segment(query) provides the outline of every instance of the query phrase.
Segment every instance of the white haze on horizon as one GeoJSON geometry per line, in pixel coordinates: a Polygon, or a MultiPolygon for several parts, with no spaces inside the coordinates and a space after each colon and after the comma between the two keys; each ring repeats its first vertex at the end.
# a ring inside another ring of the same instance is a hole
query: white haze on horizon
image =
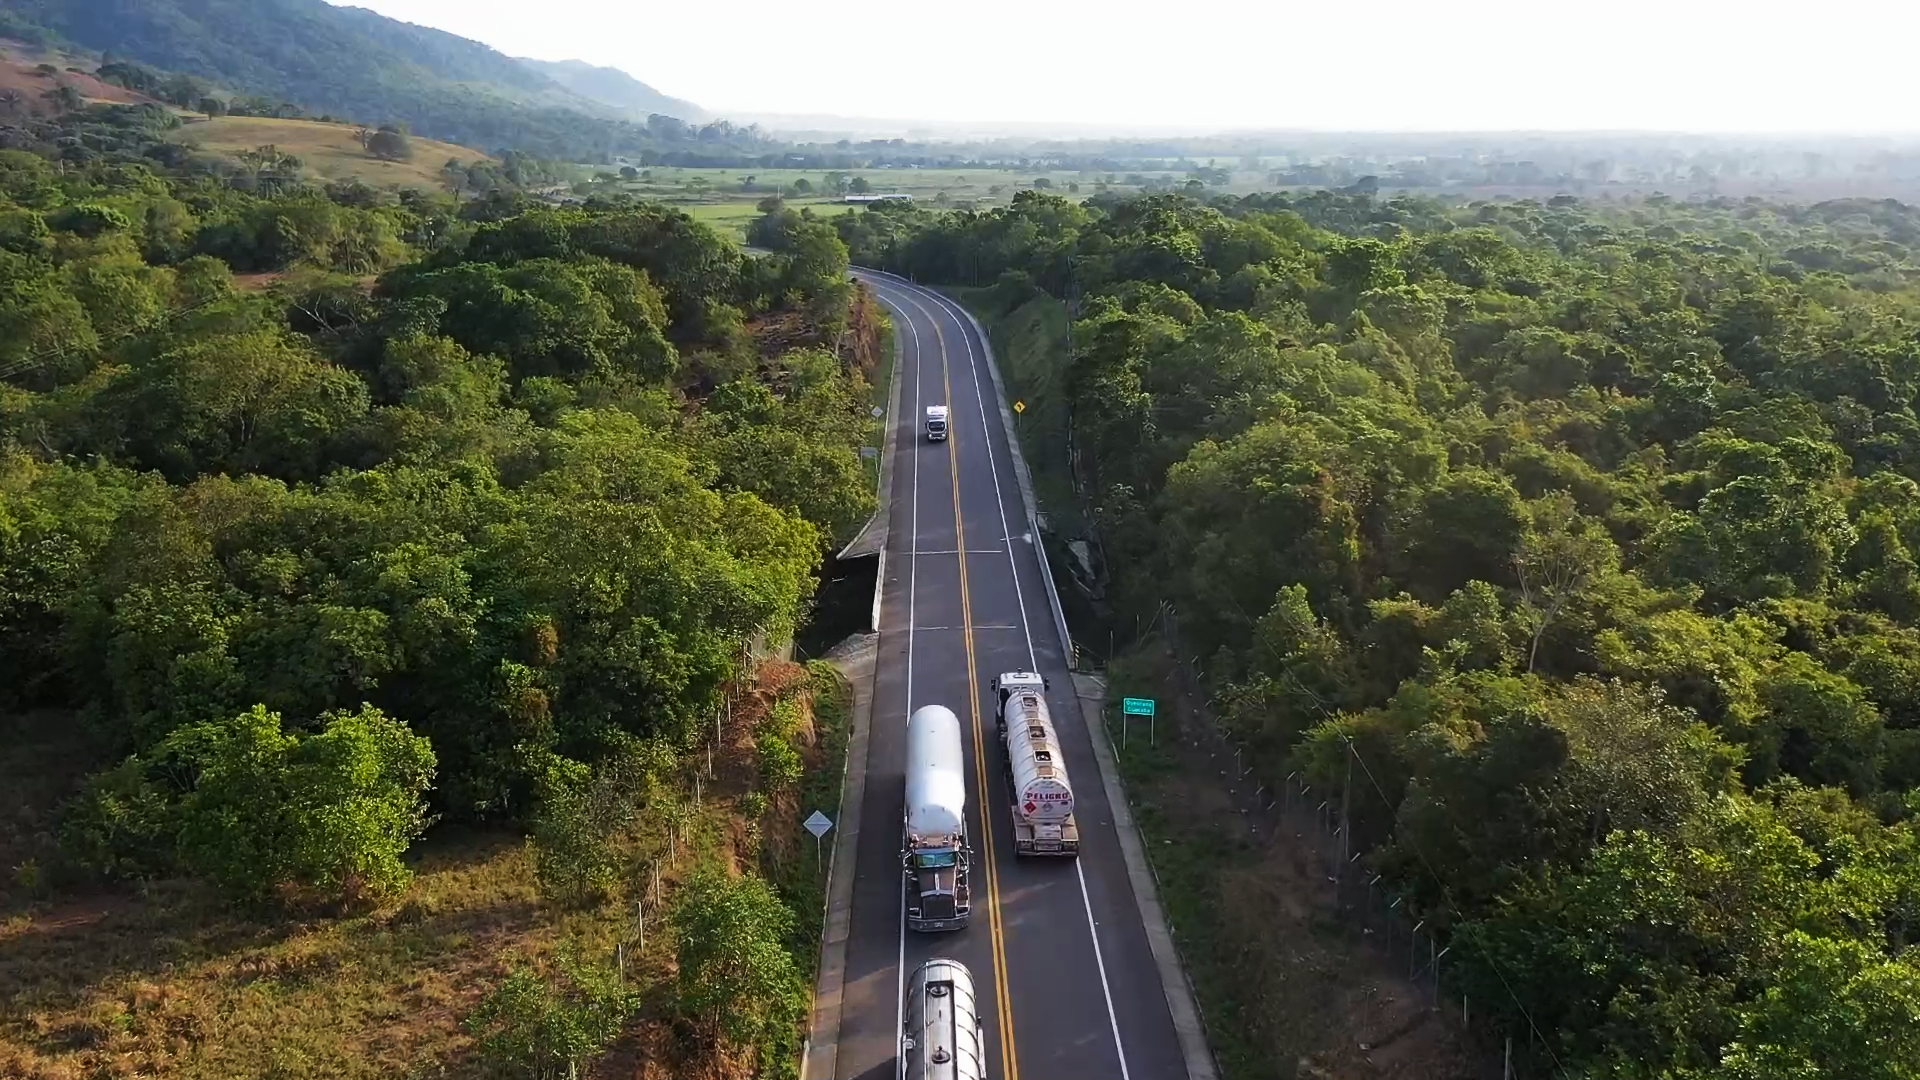
{"type": "Polygon", "coordinates": [[[1197,0],[1180,5],[1056,0],[797,7],[760,0],[641,7],[593,0],[355,0],[382,14],[473,38],[512,55],[618,67],[659,90],[724,117],[806,114],[1173,132],[1266,129],[1334,131],[1658,131],[1856,134],[1917,132],[1910,44],[1920,36],[1920,4],[1855,0],[1808,3],[1733,3],[1726,0],[1628,0],[1576,5],[1520,0],[1379,0],[1363,5],[1197,0]]]}

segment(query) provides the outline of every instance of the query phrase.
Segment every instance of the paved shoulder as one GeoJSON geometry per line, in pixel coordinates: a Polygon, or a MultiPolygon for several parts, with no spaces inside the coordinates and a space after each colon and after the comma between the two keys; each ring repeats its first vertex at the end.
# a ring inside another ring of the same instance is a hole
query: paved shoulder
{"type": "Polygon", "coordinates": [[[813,1012],[802,1064],[802,1080],[829,1080],[836,1075],[838,1042],[845,980],[847,944],[851,932],[854,858],[860,834],[868,734],[870,727],[878,635],[858,635],[835,649],[829,659],[849,682],[853,693],[840,810],[828,873],[828,892],[813,1012]]]}
{"type": "Polygon", "coordinates": [[[1182,964],[1158,895],[1158,884],[1130,810],[1102,717],[1106,701],[1106,682],[1100,676],[1077,673],[1073,675],[1079,707],[1091,734],[1095,757],[1114,820],[1129,879],[1168,1004],[1190,1080],[1216,1080],[1217,1072],[1191,984],[1182,964]]]}

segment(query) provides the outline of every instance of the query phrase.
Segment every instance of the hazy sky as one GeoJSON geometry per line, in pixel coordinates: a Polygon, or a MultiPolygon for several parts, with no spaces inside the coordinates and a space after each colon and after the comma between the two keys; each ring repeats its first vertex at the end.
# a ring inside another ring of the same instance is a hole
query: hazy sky
{"type": "Polygon", "coordinates": [[[1608,0],[1580,4],[1543,0],[1372,0],[1362,3],[1227,0],[1139,3],[1123,0],[974,0],[800,5],[759,0],[630,4],[589,0],[359,0],[383,14],[473,37],[511,54],[616,66],[663,91],[720,113],[812,113],[950,120],[1374,130],[1648,129],[1706,131],[1920,131],[1913,44],[1920,35],[1920,5],[1907,0],[1608,0]]]}

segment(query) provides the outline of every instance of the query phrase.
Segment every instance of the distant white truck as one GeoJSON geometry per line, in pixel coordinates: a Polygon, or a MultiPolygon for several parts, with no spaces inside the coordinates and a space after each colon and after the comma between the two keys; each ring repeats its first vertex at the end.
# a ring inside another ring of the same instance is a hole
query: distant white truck
{"type": "Polygon", "coordinates": [[[1013,832],[1016,854],[1078,857],[1080,840],[1074,811],[1075,802],[1060,743],[1045,698],[1047,679],[1034,672],[1007,672],[994,678],[990,685],[995,697],[996,724],[1003,744],[1010,781],[1013,832]]]}
{"type": "Polygon", "coordinates": [[[927,437],[931,441],[945,441],[948,436],[948,424],[949,410],[947,406],[938,405],[926,407],[925,425],[927,437]]]}

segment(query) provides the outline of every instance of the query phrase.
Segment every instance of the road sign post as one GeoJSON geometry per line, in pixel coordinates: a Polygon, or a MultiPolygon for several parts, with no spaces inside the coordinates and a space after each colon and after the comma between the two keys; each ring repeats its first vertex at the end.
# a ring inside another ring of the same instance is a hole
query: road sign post
{"type": "Polygon", "coordinates": [[[816,878],[822,873],[822,840],[824,836],[833,826],[833,821],[822,812],[817,810],[803,822],[803,826],[816,838],[816,878]]]}
{"type": "Polygon", "coordinates": [[[1148,717],[1150,725],[1150,746],[1154,745],[1156,732],[1156,702],[1152,699],[1127,697],[1123,699],[1123,748],[1126,741],[1126,717],[1136,715],[1148,717]]]}

